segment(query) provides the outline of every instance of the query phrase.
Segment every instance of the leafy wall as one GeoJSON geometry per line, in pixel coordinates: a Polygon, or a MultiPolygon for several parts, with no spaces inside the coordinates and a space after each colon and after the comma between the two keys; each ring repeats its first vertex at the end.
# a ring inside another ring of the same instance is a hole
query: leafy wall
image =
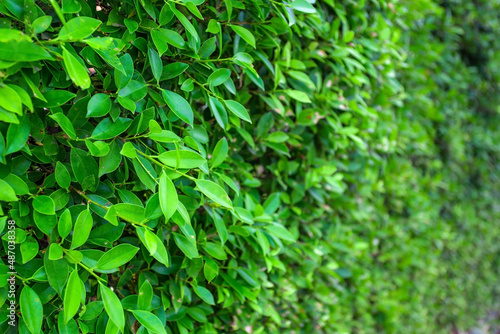
{"type": "Polygon", "coordinates": [[[1,332],[11,331],[8,306],[12,305],[21,333],[449,333],[451,328],[469,328],[489,312],[498,309],[499,284],[499,108],[499,1],[433,0],[361,1],[188,0],[62,1],[3,0],[0,6],[0,159],[2,263],[0,267],[1,332]],[[16,299],[8,279],[15,270],[16,299]]]}

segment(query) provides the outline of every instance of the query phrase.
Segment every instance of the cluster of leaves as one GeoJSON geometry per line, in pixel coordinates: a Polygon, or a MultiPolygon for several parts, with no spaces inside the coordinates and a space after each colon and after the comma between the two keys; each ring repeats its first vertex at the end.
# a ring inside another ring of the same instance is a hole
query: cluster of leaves
{"type": "Polygon", "coordinates": [[[9,331],[7,279],[14,270],[18,285],[16,311],[20,333],[323,333],[438,332],[452,325],[467,326],[490,307],[498,291],[500,231],[489,231],[492,221],[498,220],[499,115],[486,101],[498,99],[499,42],[493,36],[500,21],[493,15],[500,5],[496,0],[463,10],[452,1],[373,1],[175,0],[112,0],[105,2],[77,0],[5,0],[0,3],[0,231],[3,243],[0,277],[1,333],[9,331]],[[7,219],[16,220],[15,257],[9,257],[7,219]]]}

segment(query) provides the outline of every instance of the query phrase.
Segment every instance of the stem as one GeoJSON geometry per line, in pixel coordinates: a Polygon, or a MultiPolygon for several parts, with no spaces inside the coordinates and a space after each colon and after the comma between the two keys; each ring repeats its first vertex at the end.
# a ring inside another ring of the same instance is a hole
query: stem
{"type": "Polygon", "coordinates": [[[81,196],[89,203],[95,204],[96,205],[106,210],[109,210],[109,208],[98,203],[89,198],[86,194],[72,186],[70,188],[76,192],[81,196]]]}
{"type": "Polygon", "coordinates": [[[71,256],[69,252],[65,249],[63,249],[63,252],[76,263],[86,270],[87,271],[97,279],[102,282],[106,283],[106,281],[102,278],[93,272],[93,270],[89,268],[85,265],[71,256]]]}
{"type": "Polygon", "coordinates": [[[176,169],[169,166],[163,164],[159,162],[142,152],[136,149],[136,151],[146,158],[147,159],[163,168],[165,168],[175,172],[193,181],[197,180],[193,177],[177,170],[176,169]]]}
{"type": "Polygon", "coordinates": [[[54,0],[49,0],[49,1],[54,9],[60,20],[63,24],[64,26],[66,23],[66,21],[60,7],[59,7],[58,3],[54,0]]]}

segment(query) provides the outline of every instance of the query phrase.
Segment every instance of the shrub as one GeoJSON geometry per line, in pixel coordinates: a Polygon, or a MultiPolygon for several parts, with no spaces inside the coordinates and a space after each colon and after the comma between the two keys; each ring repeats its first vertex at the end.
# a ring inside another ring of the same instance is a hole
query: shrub
{"type": "MultiPolygon", "coordinates": [[[[498,109],[498,43],[494,33],[498,26],[498,0],[472,6],[466,1],[319,1],[296,0],[289,3],[271,0],[181,1],[61,1],[6,0],[0,4],[0,159],[2,257],[0,306],[7,316],[13,304],[20,333],[409,333],[449,332],[450,326],[468,327],[493,308],[498,291],[500,232],[491,225],[498,217],[498,109]],[[9,293],[12,271],[17,281],[16,299],[9,293]]],[[[9,317],[2,317],[1,332],[11,330],[9,317]]]]}

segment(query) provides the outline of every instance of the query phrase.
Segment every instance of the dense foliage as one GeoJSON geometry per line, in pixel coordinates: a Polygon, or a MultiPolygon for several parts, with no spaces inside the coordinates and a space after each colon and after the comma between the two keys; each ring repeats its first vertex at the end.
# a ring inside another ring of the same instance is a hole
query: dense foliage
{"type": "Polygon", "coordinates": [[[497,306],[500,295],[500,193],[500,46],[499,0],[363,0],[296,0],[290,3],[272,0],[112,0],[104,2],[91,0],[1,0],[0,5],[0,230],[2,241],[0,272],[1,333],[12,331],[10,314],[16,314],[19,333],[449,333],[451,328],[469,328],[497,306]],[[12,293],[11,275],[16,279],[16,298],[12,293]]]}

